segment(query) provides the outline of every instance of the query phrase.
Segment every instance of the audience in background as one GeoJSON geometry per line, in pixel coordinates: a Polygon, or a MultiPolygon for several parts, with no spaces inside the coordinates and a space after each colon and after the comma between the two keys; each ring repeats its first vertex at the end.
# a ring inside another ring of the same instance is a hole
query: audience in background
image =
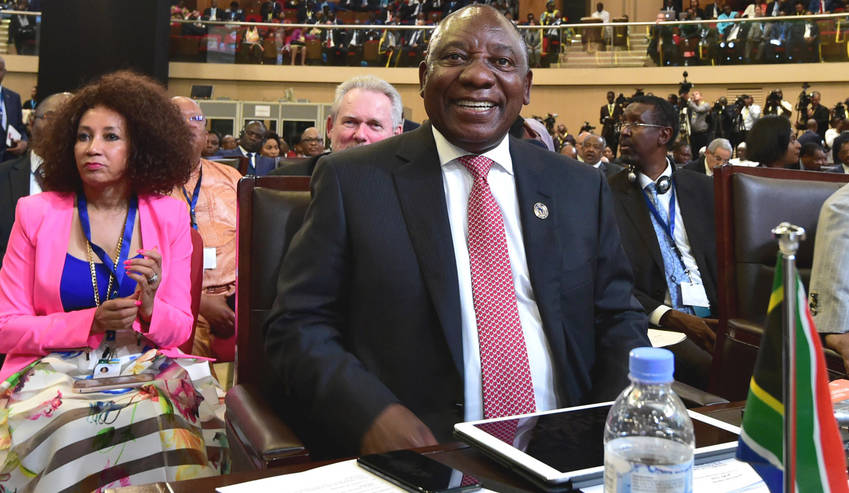
{"type": "Polygon", "coordinates": [[[709,176],[713,176],[713,172],[714,168],[726,164],[731,158],[733,151],[731,144],[727,139],[719,138],[710,142],[705,150],[705,154],[687,163],[683,168],[709,176]]]}
{"type": "Polygon", "coordinates": [[[692,152],[689,143],[683,140],[678,140],[669,148],[672,154],[673,162],[678,166],[683,166],[693,160],[692,152]]]}
{"type": "Polygon", "coordinates": [[[191,176],[187,182],[173,189],[171,196],[185,203],[189,212],[190,226],[198,231],[203,239],[204,251],[204,263],[202,291],[192,350],[192,354],[215,358],[219,361],[233,361],[235,356],[235,291],[236,269],[237,185],[241,175],[235,168],[204,159],[202,155],[208,141],[201,108],[195,101],[184,97],[175,97],[171,99],[188,123],[193,136],[188,144],[193,165],[191,176]]]}
{"type": "Polygon", "coordinates": [[[261,145],[260,154],[264,157],[273,158],[277,158],[280,156],[279,137],[276,133],[268,132],[264,137],[261,145]]]}
{"type": "Polygon", "coordinates": [[[221,138],[220,143],[220,150],[236,150],[238,146],[236,139],[232,135],[226,134],[221,138]]]}
{"type": "Polygon", "coordinates": [[[0,136],[0,162],[22,155],[28,149],[27,132],[23,118],[21,99],[19,94],[3,86],[2,83],[7,73],[5,58],[0,57],[0,100],[2,103],[2,113],[0,113],[0,121],[4,122],[2,126],[4,130],[0,136]],[[18,133],[20,137],[14,138],[10,138],[10,146],[7,147],[7,137],[12,126],[18,133]]]}
{"type": "Polygon", "coordinates": [[[789,167],[803,170],[818,171],[826,171],[822,168],[827,165],[827,157],[825,151],[820,144],[813,142],[809,142],[802,145],[800,151],[800,158],[799,163],[795,166],[791,166],[789,167]]]}

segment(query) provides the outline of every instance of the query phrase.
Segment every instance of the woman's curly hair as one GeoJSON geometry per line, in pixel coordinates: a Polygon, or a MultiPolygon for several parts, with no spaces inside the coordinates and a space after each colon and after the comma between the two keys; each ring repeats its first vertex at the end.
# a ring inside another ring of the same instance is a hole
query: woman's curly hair
{"type": "Polygon", "coordinates": [[[99,105],[121,114],[126,122],[130,148],[128,157],[126,177],[131,189],[137,194],[169,194],[174,187],[186,183],[195,164],[192,147],[186,143],[193,141],[191,131],[179,110],[170,100],[162,86],[149,77],[128,71],[118,71],[104,76],[79,90],[72,98],[59,108],[56,114],[48,123],[42,138],[35,145],[35,150],[44,160],[44,189],[72,193],[82,190],[82,183],[78,170],[74,152],[80,120],[87,111],[99,105]]]}

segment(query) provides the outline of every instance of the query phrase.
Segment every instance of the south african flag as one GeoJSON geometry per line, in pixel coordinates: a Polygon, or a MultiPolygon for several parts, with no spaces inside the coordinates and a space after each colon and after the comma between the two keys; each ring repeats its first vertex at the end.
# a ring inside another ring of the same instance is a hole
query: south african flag
{"type": "Polygon", "coordinates": [[[785,296],[793,296],[796,300],[795,329],[796,353],[796,431],[795,444],[796,470],[796,490],[803,493],[836,492],[849,493],[843,447],[832,408],[822,348],[809,311],[803,286],[797,274],[792,292],[784,293],[782,258],[779,254],[768,308],[766,328],[762,339],[746,404],[741,434],[738,442],[737,459],[750,463],[761,476],[772,493],[781,493],[783,478],[783,422],[785,410],[782,394],[782,361],[783,343],[782,314],[785,296]]]}

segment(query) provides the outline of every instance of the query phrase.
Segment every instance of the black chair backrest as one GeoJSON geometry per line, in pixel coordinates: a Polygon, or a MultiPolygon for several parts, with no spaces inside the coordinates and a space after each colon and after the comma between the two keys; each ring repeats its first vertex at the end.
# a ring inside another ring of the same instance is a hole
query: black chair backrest
{"type": "Polygon", "coordinates": [[[236,382],[241,383],[260,383],[271,373],[266,362],[262,326],[274,302],[280,263],[294,235],[301,226],[310,199],[309,177],[275,176],[257,177],[249,176],[240,180],[238,190],[239,213],[238,254],[239,273],[236,288],[237,310],[237,329],[236,382]]]}
{"type": "Polygon", "coordinates": [[[777,258],[777,243],[770,230],[784,220],[806,229],[807,239],[801,243],[796,256],[796,266],[806,288],[810,277],[816,229],[820,209],[825,200],[845,183],[826,181],[806,181],[739,174],[735,174],[732,178],[734,213],[736,280],[738,317],[757,322],[764,320],[777,258]]]}

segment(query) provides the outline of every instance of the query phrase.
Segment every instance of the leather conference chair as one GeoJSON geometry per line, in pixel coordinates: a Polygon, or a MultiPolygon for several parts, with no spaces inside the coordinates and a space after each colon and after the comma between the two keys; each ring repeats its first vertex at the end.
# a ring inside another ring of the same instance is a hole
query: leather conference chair
{"type": "MultiPolygon", "coordinates": [[[[710,391],[732,401],[745,399],[762,335],[778,251],[777,241],[772,237],[771,230],[784,220],[804,228],[808,238],[801,243],[796,256],[796,265],[806,290],[810,276],[817,222],[822,204],[828,197],[849,180],[849,175],[809,171],[731,166],[726,165],[716,169],[714,175],[719,294],[719,324],[711,374],[710,391]]],[[[843,364],[836,352],[826,350],[826,360],[831,378],[843,375],[843,364]]]]}
{"type": "Polygon", "coordinates": [[[191,354],[199,310],[202,291],[203,271],[203,241],[199,232],[195,229],[191,229],[192,252],[190,273],[191,283],[191,311],[193,315],[193,323],[191,337],[178,348],[186,354],[191,354]]]}
{"type": "Polygon", "coordinates": [[[282,396],[282,386],[271,383],[273,373],[265,357],[263,325],[276,296],[276,288],[280,262],[294,234],[300,227],[310,198],[309,177],[289,176],[247,176],[238,183],[238,235],[237,246],[238,272],[236,288],[237,337],[234,387],[227,393],[225,422],[230,445],[233,471],[255,470],[308,461],[309,455],[303,444],[294,433],[279,417],[270,398],[282,396]]]}

